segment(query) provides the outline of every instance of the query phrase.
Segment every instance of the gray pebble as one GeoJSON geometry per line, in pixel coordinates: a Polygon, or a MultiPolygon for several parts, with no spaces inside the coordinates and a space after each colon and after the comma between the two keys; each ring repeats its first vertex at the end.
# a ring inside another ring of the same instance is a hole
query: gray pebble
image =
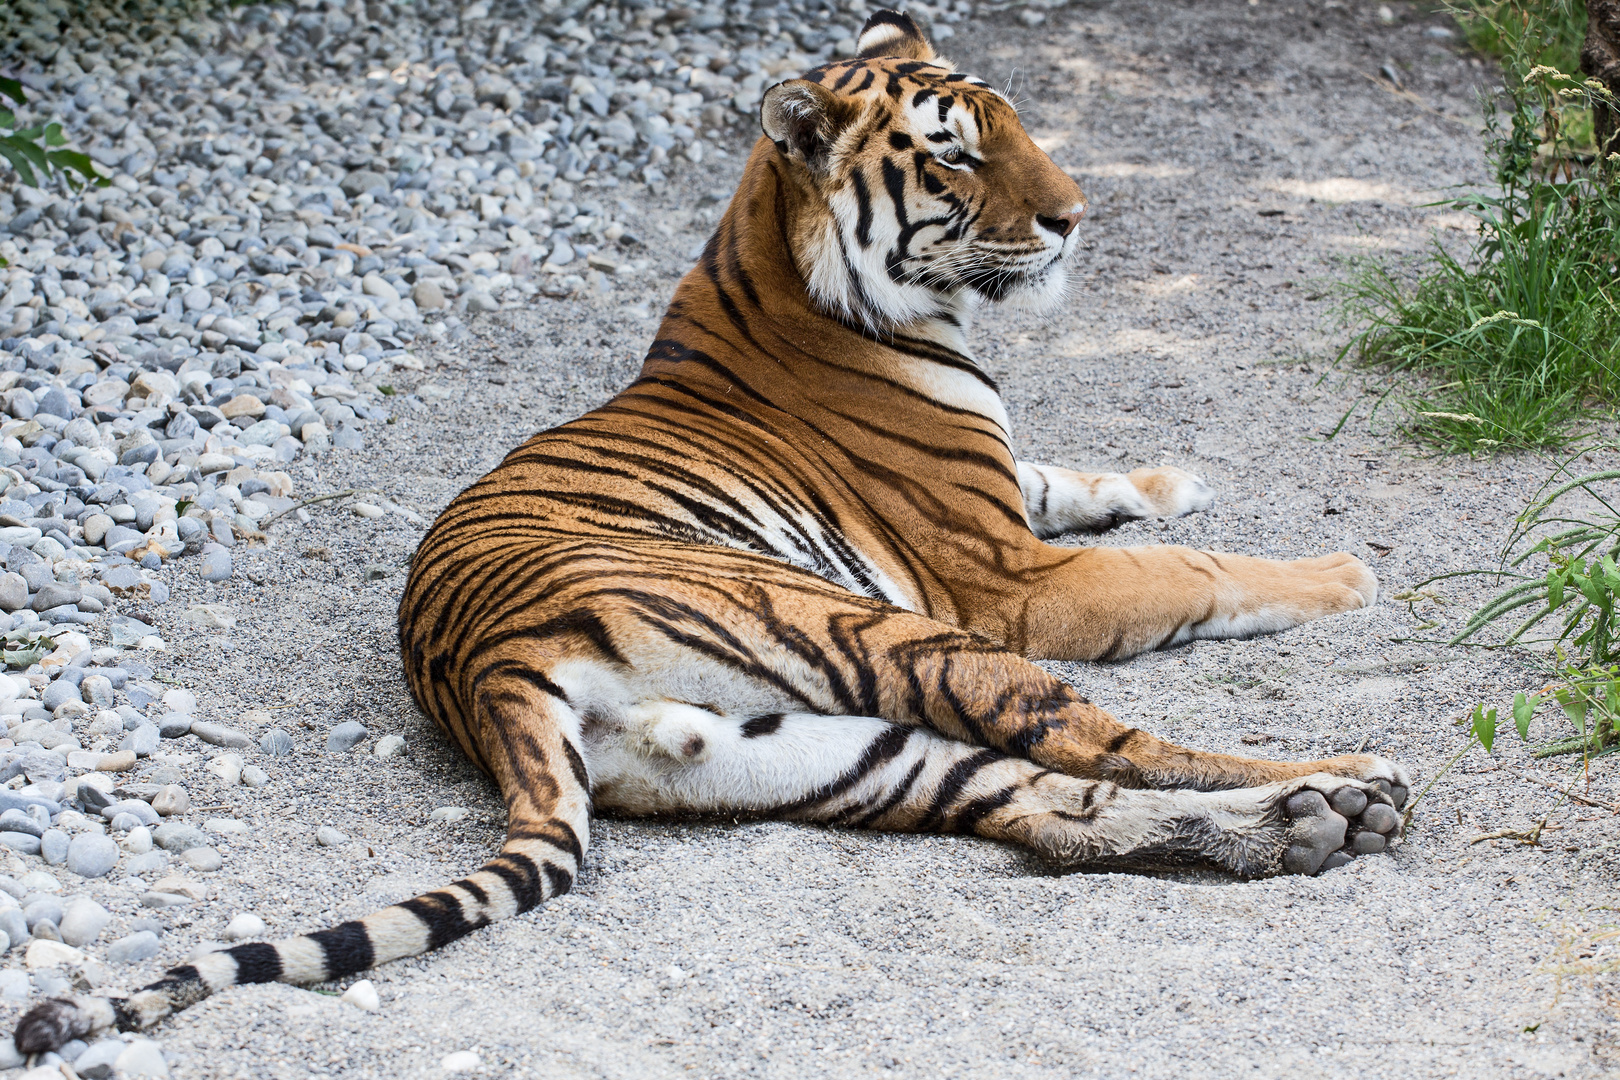
{"type": "Polygon", "coordinates": [[[368,734],[367,728],[359,722],[350,720],[340,723],[331,729],[326,740],[326,748],[328,752],[341,753],[353,750],[368,734]]]}
{"type": "Polygon", "coordinates": [[[167,739],[179,738],[191,732],[194,725],[193,718],[185,713],[175,712],[170,712],[159,718],[156,725],[161,737],[167,739]]]}
{"type": "Polygon", "coordinates": [[[74,1072],[87,1080],[110,1080],[115,1074],[115,1063],[126,1048],[126,1044],[123,1040],[115,1038],[106,1038],[92,1044],[76,1058],[72,1062],[74,1072]]]}
{"type": "Polygon", "coordinates": [[[204,580],[214,582],[222,582],[230,579],[232,575],[232,558],[230,552],[221,546],[210,545],[205,547],[199,568],[199,572],[204,580]]]}
{"type": "Polygon", "coordinates": [[[138,931],[117,940],[108,947],[106,953],[109,962],[121,964],[133,963],[153,957],[161,950],[161,944],[156,934],[149,931],[138,931]]]}
{"type": "Polygon", "coordinates": [[[193,826],[184,823],[170,821],[157,826],[153,833],[153,840],[160,848],[173,853],[179,853],[193,847],[208,846],[211,841],[206,835],[193,826]]]}
{"type": "Polygon", "coordinates": [[[253,746],[253,740],[246,734],[236,729],[208,721],[194,721],[189,730],[202,741],[218,746],[230,748],[247,748],[253,746]]]}
{"type": "Polygon", "coordinates": [[[22,1001],[28,998],[32,990],[32,984],[27,974],[21,970],[13,969],[0,969],[0,998],[22,1001]]]}
{"type": "Polygon", "coordinates": [[[220,869],[223,863],[222,857],[217,849],[210,847],[193,847],[180,854],[180,861],[192,869],[201,872],[210,872],[220,869]]]}
{"type": "Polygon", "coordinates": [[[94,833],[81,833],[70,840],[65,864],[68,870],[82,877],[91,878],[104,876],[116,865],[119,855],[117,843],[108,836],[94,833]]]}
{"type": "Polygon", "coordinates": [[[344,833],[330,826],[320,826],[316,832],[316,841],[319,846],[326,847],[338,847],[348,843],[349,839],[344,833]]]}
{"type": "Polygon", "coordinates": [[[248,765],[243,768],[241,776],[241,784],[251,788],[260,788],[269,784],[271,778],[263,769],[255,765],[248,765]]]}
{"type": "Polygon", "coordinates": [[[0,832],[0,845],[25,854],[39,854],[41,843],[40,838],[31,834],[6,831],[8,832],[0,832]]]}
{"type": "Polygon", "coordinates": [[[111,919],[111,914],[97,902],[87,897],[76,897],[67,904],[65,914],[58,925],[63,941],[70,945],[83,948],[97,939],[111,919]]]}
{"type": "Polygon", "coordinates": [[[273,757],[289,756],[293,751],[293,741],[288,733],[280,729],[271,729],[261,736],[259,744],[262,751],[267,755],[273,757]]]}
{"type": "Polygon", "coordinates": [[[164,850],[154,850],[143,854],[134,856],[127,860],[125,864],[125,872],[133,876],[143,877],[166,871],[169,865],[169,856],[164,850]]]}
{"type": "Polygon", "coordinates": [[[47,895],[39,895],[23,908],[24,920],[29,929],[37,935],[38,926],[43,921],[49,921],[54,926],[62,920],[65,909],[64,901],[57,896],[47,895]]]}
{"type": "Polygon", "coordinates": [[[41,838],[41,856],[48,865],[63,865],[66,860],[70,839],[67,833],[58,829],[53,829],[45,831],[41,838]]]}
{"type": "Polygon", "coordinates": [[[0,932],[5,934],[10,945],[20,944],[28,940],[30,936],[26,921],[20,908],[13,908],[0,909],[0,932]]]}
{"type": "Polygon", "coordinates": [[[121,815],[127,814],[136,818],[139,825],[156,825],[160,817],[149,803],[139,797],[130,799],[122,799],[104,808],[101,812],[102,816],[110,821],[121,815]]]}
{"type": "Polygon", "coordinates": [[[133,751],[138,757],[146,757],[158,749],[161,737],[159,728],[155,725],[146,723],[129,732],[120,743],[120,749],[133,751]]]}

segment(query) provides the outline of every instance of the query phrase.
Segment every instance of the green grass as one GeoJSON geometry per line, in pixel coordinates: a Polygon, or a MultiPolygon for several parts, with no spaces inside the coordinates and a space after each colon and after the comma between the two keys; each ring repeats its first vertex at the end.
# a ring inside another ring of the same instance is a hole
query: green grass
{"type": "Polygon", "coordinates": [[[1458,13],[1472,40],[1503,56],[1506,111],[1486,100],[1487,154],[1496,170],[1497,191],[1449,200],[1479,223],[1475,244],[1458,260],[1438,245],[1414,267],[1364,260],[1340,290],[1340,313],[1351,333],[1338,358],[1396,376],[1390,390],[1408,436],[1451,452],[1558,447],[1616,413],[1620,389],[1620,162],[1592,160],[1590,106],[1598,92],[1571,71],[1584,30],[1585,6],[1566,0],[1475,4],[1458,13]]]}

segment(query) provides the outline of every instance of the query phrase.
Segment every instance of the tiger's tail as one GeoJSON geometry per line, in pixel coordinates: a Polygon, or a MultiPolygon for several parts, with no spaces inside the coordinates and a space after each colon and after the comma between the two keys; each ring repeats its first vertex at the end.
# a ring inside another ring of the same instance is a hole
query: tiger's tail
{"type": "MultiPolygon", "coordinates": [[[[327,929],[274,942],[247,943],[204,955],[167,971],[162,978],[124,998],[79,996],[51,998],[32,1008],[17,1024],[14,1043],[21,1054],[42,1053],[110,1028],[126,1031],[145,1029],[229,986],[260,982],[319,983],[439,948],[482,927],[523,912],[570,889],[583,862],[591,807],[582,760],[546,712],[567,706],[553,699],[540,703],[532,684],[521,687],[525,705],[543,705],[538,717],[532,708],[522,710],[521,730],[505,729],[502,738],[481,741],[508,750],[504,761],[490,762],[507,795],[508,833],[500,852],[474,873],[441,888],[327,929]]],[[[480,721],[510,724],[517,693],[484,686],[479,695],[480,721]]]]}

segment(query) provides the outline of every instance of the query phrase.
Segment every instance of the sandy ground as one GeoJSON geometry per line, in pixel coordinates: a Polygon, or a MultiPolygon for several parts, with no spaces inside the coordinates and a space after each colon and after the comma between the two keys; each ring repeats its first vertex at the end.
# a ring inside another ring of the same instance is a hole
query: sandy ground
{"type": "MultiPolygon", "coordinates": [[[[1590,939],[1611,918],[1618,856],[1607,811],[1563,804],[1543,785],[1568,773],[1530,760],[1511,735],[1489,761],[1476,752],[1433,788],[1400,849],[1316,878],[1243,883],[1211,876],[1057,875],[1022,853],[975,839],[872,835],[766,823],[600,820],[576,891],[544,909],[373,974],[384,1003],[376,1015],[288,986],[237,988],[159,1028],[178,1077],[437,1076],[445,1053],[475,1049],[486,1075],[642,1077],[1404,1076],[1583,1077],[1605,1074],[1618,1054],[1605,951],[1590,939]],[[1540,846],[1473,837],[1550,818],[1540,846]]],[[[1174,542],[1281,557],[1348,548],[1372,562],[1385,588],[1378,607],[1253,642],[1203,643],[1113,666],[1053,666],[1128,721],[1199,748],[1297,759],[1365,748],[1402,759],[1425,784],[1464,742],[1454,723],[1475,700],[1503,701],[1533,677],[1511,659],[1400,639],[1433,614],[1453,626],[1474,594],[1452,585],[1415,617],[1394,596],[1431,573],[1485,565],[1544,468],[1538,461],[1432,459],[1356,418],[1331,442],[1322,438],[1364,389],[1324,364],[1332,349],[1322,284],[1356,254],[1420,250],[1449,219],[1421,205],[1449,185],[1484,180],[1471,87],[1486,74],[1412,10],[1385,26],[1370,5],[1136,1],[1066,7],[1032,28],[1009,12],[962,25],[950,51],[961,67],[1013,88],[1031,130],[1094,199],[1074,302],[1050,318],[991,315],[976,335],[984,365],[1002,383],[1024,456],[1085,467],[1174,463],[1201,472],[1220,492],[1212,513],[1121,528],[1108,543],[1174,542]],[[1370,79],[1388,61],[1405,71],[1406,97],[1370,79]]],[[[334,504],[276,528],[273,547],[242,554],[228,587],[179,581],[176,602],[149,612],[172,645],[166,675],[196,689],[209,719],[269,707],[300,742],[295,757],[268,762],[272,786],[230,796],[254,832],[230,845],[210,902],[178,917],[149,975],[253,909],[279,934],[316,928],[439,884],[476,866],[503,833],[497,796],[408,703],[394,645],[393,612],[420,529],[395,516],[363,521],[334,504]],[[409,740],[409,753],[389,761],[321,753],[325,729],[348,718],[409,740]],[[233,608],[235,629],[204,631],[178,621],[190,601],[233,608]],[[322,823],[358,838],[343,849],[314,846],[322,823]],[[428,820],[444,804],[473,810],[455,826],[428,820]]],[[[483,317],[463,342],[425,353],[429,371],[398,383],[422,399],[360,452],[335,452],[304,470],[299,491],[375,488],[428,517],[526,435],[599,403],[631,377],[675,281],[718,214],[747,147],[739,134],[728,157],[689,171],[662,194],[622,190],[657,272],[609,295],[483,317]]],[[[1591,794],[1620,801],[1620,783],[1605,762],[1591,794]]]]}

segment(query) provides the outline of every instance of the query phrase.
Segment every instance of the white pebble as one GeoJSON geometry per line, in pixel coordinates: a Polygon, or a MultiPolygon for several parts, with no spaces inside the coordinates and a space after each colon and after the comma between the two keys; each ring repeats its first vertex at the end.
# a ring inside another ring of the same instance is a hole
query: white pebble
{"type": "Polygon", "coordinates": [[[441,1068],[445,1071],[451,1073],[469,1072],[479,1067],[480,1061],[479,1055],[475,1051],[459,1051],[446,1055],[441,1061],[441,1068]]]}
{"type": "Polygon", "coordinates": [[[153,849],[153,839],[150,830],[145,826],[140,826],[129,831],[123,841],[123,845],[128,852],[135,855],[145,854],[153,849]]]}
{"type": "Polygon", "coordinates": [[[342,995],[342,1000],[346,1001],[367,1012],[377,1012],[380,1007],[380,998],[373,984],[368,980],[360,980],[349,987],[342,995]]]}
{"type": "Polygon", "coordinates": [[[261,938],[266,934],[267,928],[265,922],[255,914],[244,912],[235,916],[225,927],[224,934],[226,939],[236,941],[261,938]]]}

